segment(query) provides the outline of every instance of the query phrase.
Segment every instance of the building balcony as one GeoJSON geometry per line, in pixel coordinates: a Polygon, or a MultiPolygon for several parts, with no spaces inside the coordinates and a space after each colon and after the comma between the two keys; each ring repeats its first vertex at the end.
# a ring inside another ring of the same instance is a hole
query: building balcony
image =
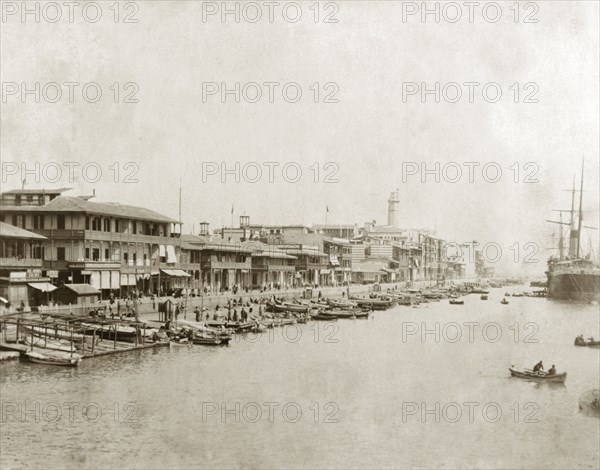
{"type": "Polygon", "coordinates": [[[252,269],[251,261],[245,262],[221,261],[211,261],[209,262],[202,263],[201,270],[221,269],[252,269]]]}
{"type": "Polygon", "coordinates": [[[46,237],[50,239],[75,240],[84,240],[85,230],[65,229],[28,229],[33,232],[46,237]]]}
{"type": "Polygon", "coordinates": [[[42,268],[43,264],[43,260],[39,259],[27,258],[15,258],[9,257],[7,258],[0,258],[0,265],[3,269],[18,268],[42,268]]]}
{"type": "Polygon", "coordinates": [[[107,269],[118,270],[121,266],[120,262],[110,261],[94,261],[86,260],[84,261],[79,261],[69,262],[69,268],[75,269],[92,270],[98,270],[107,269]]]}

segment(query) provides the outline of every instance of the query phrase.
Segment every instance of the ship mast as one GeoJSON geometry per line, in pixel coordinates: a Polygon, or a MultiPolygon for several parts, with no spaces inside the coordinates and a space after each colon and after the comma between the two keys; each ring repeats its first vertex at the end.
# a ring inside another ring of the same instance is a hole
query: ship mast
{"type": "Polygon", "coordinates": [[[579,258],[580,252],[580,248],[581,232],[583,216],[582,204],[583,198],[583,186],[584,166],[584,162],[582,158],[581,180],[580,183],[579,213],[578,221],[577,240],[577,250],[576,254],[577,254],[576,258],[579,258]]]}
{"type": "MultiPolygon", "coordinates": [[[[564,244],[563,231],[562,227],[559,227],[559,260],[563,260],[564,258],[564,244]]],[[[563,224],[562,217],[562,211],[560,214],[560,222],[561,226],[563,224]]]]}

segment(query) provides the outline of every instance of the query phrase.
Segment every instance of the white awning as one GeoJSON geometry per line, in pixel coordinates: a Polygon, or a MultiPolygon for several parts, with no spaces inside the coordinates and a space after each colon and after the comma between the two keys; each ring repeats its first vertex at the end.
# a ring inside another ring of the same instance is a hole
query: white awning
{"type": "Polygon", "coordinates": [[[4,303],[8,303],[9,301],[3,297],[0,296],[0,302],[4,303]]]}
{"type": "Polygon", "coordinates": [[[166,248],[166,262],[169,263],[176,263],[177,261],[176,255],[175,252],[175,247],[172,245],[167,245],[166,248]]]}
{"type": "Polygon", "coordinates": [[[165,245],[160,245],[159,248],[159,256],[162,257],[166,256],[165,247],[165,245]]]}
{"type": "Polygon", "coordinates": [[[49,283],[45,282],[39,282],[37,283],[28,283],[29,286],[35,289],[39,290],[43,292],[51,292],[57,289],[58,288],[49,283]]]}
{"type": "Polygon", "coordinates": [[[175,269],[171,271],[173,272],[175,276],[180,277],[190,277],[192,276],[183,270],[175,269]]]}
{"type": "Polygon", "coordinates": [[[174,277],[190,277],[190,274],[189,274],[182,270],[176,269],[171,270],[167,269],[161,269],[162,272],[167,275],[174,277]]]}

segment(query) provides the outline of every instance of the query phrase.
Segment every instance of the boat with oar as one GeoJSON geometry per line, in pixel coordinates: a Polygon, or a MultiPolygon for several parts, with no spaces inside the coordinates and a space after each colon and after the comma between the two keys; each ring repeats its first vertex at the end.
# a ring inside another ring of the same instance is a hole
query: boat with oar
{"type": "Polygon", "coordinates": [[[452,299],[450,299],[449,302],[449,304],[454,305],[464,305],[464,300],[452,299]]]}
{"type": "Polygon", "coordinates": [[[488,300],[488,295],[484,294],[483,293],[480,297],[481,300],[488,300]]]}
{"type": "Polygon", "coordinates": [[[391,307],[394,302],[389,300],[373,299],[362,298],[356,297],[352,297],[351,300],[356,303],[360,307],[370,307],[375,310],[385,310],[391,307]]]}
{"type": "Polygon", "coordinates": [[[504,305],[508,305],[509,303],[506,299],[502,299],[502,301],[500,303],[504,305]]]}
{"type": "Polygon", "coordinates": [[[82,355],[66,353],[61,354],[57,351],[53,353],[33,351],[30,351],[24,354],[32,362],[40,364],[60,366],[75,367],[81,363],[82,355]]]}
{"type": "Polygon", "coordinates": [[[591,347],[596,348],[600,348],[600,341],[595,341],[592,337],[587,340],[581,335],[575,338],[574,345],[576,346],[591,347]]]}
{"type": "Polygon", "coordinates": [[[508,367],[512,377],[542,382],[563,383],[565,382],[567,376],[566,372],[559,374],[549,374],[546,372],[541,371],[535,372],[529,369],[525,369],[521,371],[508,367]]]}

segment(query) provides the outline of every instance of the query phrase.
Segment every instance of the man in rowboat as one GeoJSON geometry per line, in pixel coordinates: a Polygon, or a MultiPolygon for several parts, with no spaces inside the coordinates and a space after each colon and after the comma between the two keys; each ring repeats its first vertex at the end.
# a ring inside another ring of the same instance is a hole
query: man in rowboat
{"type": "Polygon", "coordinates": [[[538,361],[540,362],[534,366],[533,371],[534,373],[543,372],[544,369],[542,361],[538,361]]]}
{"type": "Polygon", "coordinates": [[[553,364],[551,368],[550,370],[549,368],[548,375],[555,375],[556,373],[555,365],[553,364]]]}

